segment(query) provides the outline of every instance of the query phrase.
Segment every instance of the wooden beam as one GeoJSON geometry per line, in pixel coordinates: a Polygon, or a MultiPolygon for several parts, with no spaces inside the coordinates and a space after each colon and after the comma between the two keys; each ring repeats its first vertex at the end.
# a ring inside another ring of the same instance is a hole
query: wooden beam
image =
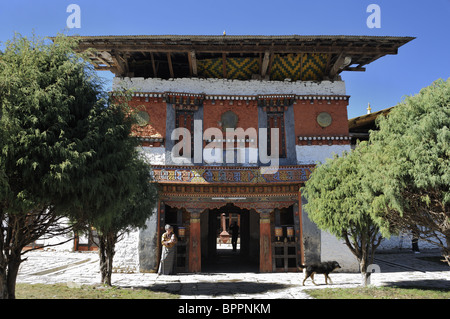
{"type": "Polygon", "coordinates": [[[189,74],[192,78],[193,74],[192,61],[192,58],[190,52],[187,53],[188,61],[189,70],[189,74]]]}
{"type": "MultiPolygon", "coordinates": [[[[383,54],[380,54],[376,55],[372,57],[366,62],[365,61],[364,65],[369,64],[381,57],[383,56],[383,54]]],[[[358,67],[359,67],[363,65],[358,65],[358,67]]]]}
{"type": "Polygon", "coordinates": [[[108,71],[112,69],[112,67],[110,66],[97,66],[96,65],[95,70],[102,71],[108,71]]]}
{"type": "Polygon", "coordinates": [[[172,63],[171,56],[170,52],[167,53],[167,57],[169,68],[169,70],[171,78],[174,78],[174,73],[172,63]]]}
{"type": "Polygon", "coordinates": [[[96,54],[96,55],[91,54],[91,58],[94,59],[96,59],[100,61],[100,62],[108,67],[111,67],[110,63],[101,57],[100,54],[96,54]]]}
{"type": "Polygon", "coordinates": [[[122,53],[124,54],[119,54],[118,56],[120,60],[121,60],[125,67],[126,73],[128,74],[130,70],[129,69],[129,65],[128,60],[129,62],[130,54],[127,52],[122,53]]]}
{"type": "Polygon", "coordinates": [[[157,70],[155,64],[154,56],[152,52],[150,54],[151,58],[153,73],[154,73],[154,77],[157,77],[157,70]]]}
{"type": "Polygon", "coordinates": [[[265,209],[260,211],[260,255],[260,268],[259,270],[261,273],[266,272],[273,272],[272,257],[272,245],[271,230],[271,226],[270,213],[271,209],[265,209]]]}
{"type": "Polygon", "coordinates": [[[191,60],[192,68],[192,72],[193,76],[197,76],[198,75],[197,62],[196,58],[196,54],[194,50],[191,50],[189,54],[191,60]]]}
{"type": "Polygon", "coordinates": [[[188,268],[189,272],[201,272],[201,236],[200,217],[201,209],[191,209],[190,212],[190,218],[189,241],[189,247],[188,268]]]}
{"type": "Polygon", "coordinates": [[[338,73],[344,62],[345,58],[344,54],[342,51],[337,57],[337,58],[331,69],[329,74],[330,78],[330,79],[334,79],[338,73]]]}
{"type": "Polygon", "coordinates": [[[122,61],[122,60],[118,52],[114,51],[113,51],[111,55],[114,62],[116,68],[120,76],[126,76],[128,72],[128,70],[126,66],[122,61]]]}
{"type": "Polygon", "coordinates": [[[366,68],[362,67],[347,67],[342,70],[347,71],[358,71],[362,72],[366,71],[366,68]]]}
{"type": "Polygon", "coordinates": [[[329,54],[327,56],[327,62],[325,70],[325,75],[328,75],[329,73],[329,72],[331,57],[333,55],[329,54]]]}
{"type": "Polygon", "coordinates": [[[261,76],[264,80],[264,76],[265,78],[269,66],[270,58],[270,51],[266,51],[264,54],[264,58],[262,63],[261,72],[261,76]]]}
{"type": "Polygon", "coordinates": [[[264,45],[255,46],[255,45],[232,46],[220,45],[199,45],[194,47],[186,45],[176,45],[172,46],[153,44],[137,44],[133,45],[129,44],[86,44],[82,43],[79,47],[80,52],[90,48],[94,48],[100,51],[110,51],[114,49],[118,51],[141,52],[183,52],[195,50],[196,52],[209,53],[254,53],[270,51],[281,53],[325,53],[338,54],[343,51],[348,56],[365,54],[369,56],[392,54],[397,54],[398,50],[391,47],[387,48],[359,47],[354,46],[348,48],[340,46],[313,46],[313,47],[301,45],[278,46],[264,45]]]}

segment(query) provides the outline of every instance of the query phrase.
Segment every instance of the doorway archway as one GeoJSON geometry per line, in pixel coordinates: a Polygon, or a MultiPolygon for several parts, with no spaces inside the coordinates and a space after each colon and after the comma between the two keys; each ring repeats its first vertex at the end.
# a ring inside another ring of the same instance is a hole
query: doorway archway
{"type": "Polygon", "coordinates": [[[230,203],[220,208],[212,209],[202,214],[201,220],[202,238],[202,271],[209,272],[258,272],[259,268],[259,214],[252,209],[242,209],[230,203]],[[239,227],[239,231],[236,250],[234,250],[231,242],[232,238],[232,233],[230,227],[232,223],[236,223],[239,227]],[[225,232],[229,233],[230,237],[227,240],[225,232]]]}

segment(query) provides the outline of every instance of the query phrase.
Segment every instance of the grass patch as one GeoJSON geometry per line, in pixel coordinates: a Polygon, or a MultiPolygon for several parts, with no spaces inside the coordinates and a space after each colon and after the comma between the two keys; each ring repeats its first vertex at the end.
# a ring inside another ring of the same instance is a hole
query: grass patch
{"type": "Polygon", "coordinates": [[[28,284],[20,283],[16,285],[16,298],[19,299],[174,299],[179,298],[179,295],[162,292],[157,292],[144,288],[127,288],[111,287],[96,285],[83,285],[71,288],[69,288],[67,284],[28,284]]]}
{"type": "Polygon", "coordinates": [[[309,295],[317,299],[450,299],[450,290],[427,289],[423,288],[389,287],[376,287],[372,286],[370,287],[344,288],[333,288],[315,289],[305,290],[309,295]]]}

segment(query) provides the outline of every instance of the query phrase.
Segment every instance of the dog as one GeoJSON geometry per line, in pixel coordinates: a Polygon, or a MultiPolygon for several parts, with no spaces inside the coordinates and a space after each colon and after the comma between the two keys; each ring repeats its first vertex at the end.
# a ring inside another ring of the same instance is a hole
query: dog
{"type": "Polygon", "coordinates": [[[341,267],[337,261],[328,261],[326,262],[315,263],[308,265],[301,265],[303,264],[298,265],[298,268],[303,271],[303,269],[306,269],[305,273],[305,277],[303,281],[303,287],[305,284],[305,282],[307,278],[311,277],[311,279],[314,285],[318,285],[314,282],[314,274],[324,274],[325,278],[325,283],[328,284],[328,280],[330,280],[331,285],[332,283],[331,279],[329,276],[330,273],[335,270],[341,267]]]}

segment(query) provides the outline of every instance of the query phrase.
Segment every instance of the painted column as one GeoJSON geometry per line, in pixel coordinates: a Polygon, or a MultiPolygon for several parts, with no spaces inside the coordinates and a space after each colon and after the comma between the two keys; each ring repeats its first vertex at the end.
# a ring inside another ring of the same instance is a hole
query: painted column
{"type": "Polygon", "coordinates": [[[221,221],[222,231],[220,234],[220,236],[222,243],[228,243],[230,235],[226,230],[226,213],[223,213],[221,216],[221,221]]]}
{"type": "Polygon", "coordinates": [[[189,272],[195,273],[201,271],[201,236],[200,219],[201,209],[190,209],[190,221],[189,244],[189,272]]]}
{"type": "Polygon", "coordinates": [[[273,209],[264,209],[260,211],[260,272],[273,272],[272,257],[272,246],[271,233],[270,214],[273,209]]]}
{"type": "Polygon", "coordinates": [[[302,222],[301,219],[301,208],[300,208],[298,203],[295,203],[293,207],[294,219],[294,223],[295,239],[297,255],[297,262],[300,263],[304,264],[304,260],[303,241],[302,222]]]}

